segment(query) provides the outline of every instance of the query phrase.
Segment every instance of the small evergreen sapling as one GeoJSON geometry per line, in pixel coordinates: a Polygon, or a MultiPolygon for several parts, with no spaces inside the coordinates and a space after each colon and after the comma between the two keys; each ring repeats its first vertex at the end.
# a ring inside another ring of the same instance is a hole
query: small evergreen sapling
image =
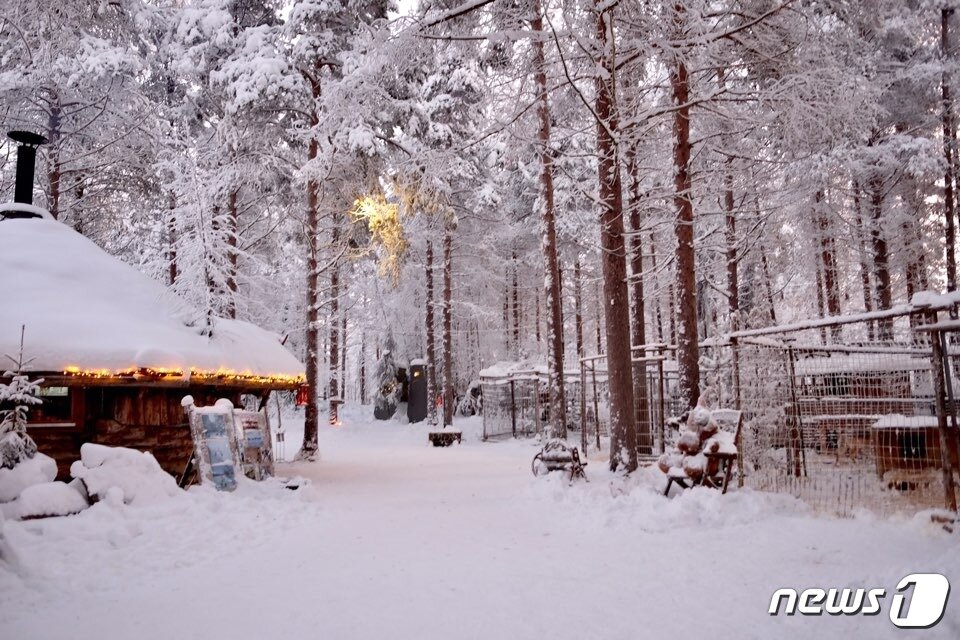
{"type": "Polygon", "coordinates": [[[383,420],[390,419],[395,413],[399,403],[400,389],[397,378],[398,370],[394,356],[395,344],[391,334],[387,339],[383,353],[377,367],[376,376],[378,386],[375,398],[374,414],[376,419],[383,420]]]}
{"type": "Polygon", "coordinates": [[[31,381],[23,372],[23,339],[24,327],[21,331],[20,351],[16,359],[11,356],[7,356],[15,365],[15,369],[4,372],[3,377],[10,380],[6,383],[0,383],[0,467],[12,468],[25,459],[33,458],[37,451],[37,445],[27,433],[27,418],[30,405],[36,405],[42,402],[38,396],[41,380],[31,381]]]}

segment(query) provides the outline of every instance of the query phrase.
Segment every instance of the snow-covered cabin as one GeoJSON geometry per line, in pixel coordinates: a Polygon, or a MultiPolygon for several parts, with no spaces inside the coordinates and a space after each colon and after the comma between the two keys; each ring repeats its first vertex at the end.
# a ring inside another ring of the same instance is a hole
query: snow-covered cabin
{"type": "MultiPolygon", "coordinates": [[[[180,400],[189,393],[201,404],[225,397],[239,404],[245,394],[263,400],[271,390],[298,388],[304,377],[304,365],[282,345],[280,337],[246,322],[206,316],[139,271],[104,252],[91,241],[34,206],[4,205],[0,220],[0,355],[18,357],[23,327],[24,372],[32,378],[43,378],[41,405],[31,408],[29,432],[43,452],[56,458],[63,474],[85,441],[150,450],[169,473],[181,473],[192,451],[192,442],[180,400]]],[[[0,373],[12,365],[6,357],[0,373]]]]}

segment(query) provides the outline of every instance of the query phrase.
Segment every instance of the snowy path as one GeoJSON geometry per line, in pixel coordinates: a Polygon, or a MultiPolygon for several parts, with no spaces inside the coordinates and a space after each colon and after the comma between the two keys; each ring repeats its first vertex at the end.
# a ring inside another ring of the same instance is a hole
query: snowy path
{"type": "MultiPolygon", "coordinates": [[[[528,472],[534,446],[524,442],[480,443],[473,439],[447,450],[426,447],[424,430],[394,425],[357,425],[322,434],[324,460],[287,469],[311,479],[312,485],[296,493],[260,484],[228,497],[201,490],[153,507],[117,509],[102,504],[76,517],[32,523],[6,523],[6,532],[26,567],[21,577],[0,568],[0,636],[16,640],[150,639],[488,638],[670,638],[688,635],[719,638],[808,637],[884,638],[899,635],[884,613],[871,618],[773,618],[766,613],[772,591],[782,586],[809,587],[879,586],[892,590],[904,574],[939,570],[960,586],[959,540],[920,523],[812,518],[791,501],[744,492],[724,496],[702,489],[668,501],[656,494],[656,478],[638,480],[627,495],[612,496],[609,477],[596,463],[588,468],[592,482],[568,487],[557,477],[536,481],[528,472]]],[[[960,599],[954,599],[941,625],[916,637],[953,638],[960,636],[960,599]]]]}

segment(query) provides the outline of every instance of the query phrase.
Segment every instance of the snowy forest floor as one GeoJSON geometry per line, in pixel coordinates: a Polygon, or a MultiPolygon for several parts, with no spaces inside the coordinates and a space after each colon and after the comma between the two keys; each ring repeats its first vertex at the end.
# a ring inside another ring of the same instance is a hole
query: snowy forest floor
{"type": "MultiPolygon", "coordinates": [[[[424,427],[367,419],[368,408],[346,408],[343,427],[321,430],[322,461],[282,465],[281,473],[309,478],[311,484],[293,492],[275,482],[245,483],[232,495],[197,487],[169,501],[144,507],[113,507],[103,502],[74,517],[2,524],[21,565],[16,573],[0,566],[0,629],[4,638],[23,640],[247,638],[371,638],[637,639],[700,636],[719,638],[883,638],[903,635],[887,618],[892,592],[904,574],[939,571],[960,587],[958,540],[921,518],[894,520],[862,517],[845,520],[814,516],[792,499],[740,490],[727,495],[701,488],[667,499],[659,495],[664,480],[658,471],[640,473],[626,482],[607,473],[601,460],[591,460],[588,483],[569,485],[557,474],[535,480],[528,465],[537,448],[533,441],[480,442],[478,419],[463,420],[464,444],[446,449],[428,447],[424,427]],[[888,593],[881,615],[869,617],[773,617],[766,613],[773,591],[785,587],[884,587],[888,593]]],[[[924,638],[960,638],[960,602],[949,602],[944,620],[935,628],[915,633],[924,638]]],[[[288,425],[288,456],[300,440],[288,425]]]]}

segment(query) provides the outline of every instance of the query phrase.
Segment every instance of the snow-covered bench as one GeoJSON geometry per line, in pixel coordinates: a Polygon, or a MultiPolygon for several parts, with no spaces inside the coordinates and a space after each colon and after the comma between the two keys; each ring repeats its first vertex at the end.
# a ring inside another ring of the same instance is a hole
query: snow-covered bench
{"type": "Polygon", "coordinates": [[[442,430],[429,432],[428,439],[431,444],[436,447],[444,447],[451,446],[453,442],[462,443],[462,432],[449,429],[444,429],[442,430]]]}
{"type": "Polygon", "coordinates": [[[588,462],[581,461],[578,449],[567,445],[562,439],[551,439],[544,446],[541,451],[536,454],[530,466],[535,477],[553,471],[563,471],[569,474],[571,483],[577,476],[587,480],[584,468],[588,462]]]}

